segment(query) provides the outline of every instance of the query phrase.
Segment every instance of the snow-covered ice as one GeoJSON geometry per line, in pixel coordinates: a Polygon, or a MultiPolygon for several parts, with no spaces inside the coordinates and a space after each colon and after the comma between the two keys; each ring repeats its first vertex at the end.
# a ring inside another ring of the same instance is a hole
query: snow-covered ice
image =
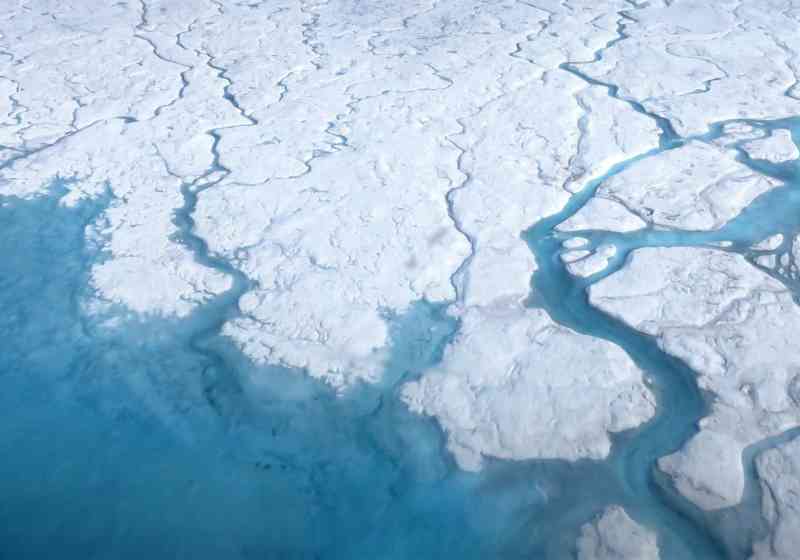
{"type": "Polygon", "coordinates": [[[793,160],[800,158],[800,151],[792,139],[790,131],[783,129],[778,129],[773,131],[768,137],[749,141],[744,143],[742,147],[748,154],[752,158],[765,160],[774,163],[778,163],[793,160]]]}
{"type": "Polygon", "coordinates": [[[593,197],[579,212],[560,224],[557,229],[561,231],[569,232],[578,230],[595,229],[624,232],[632,231],[646,227],[647,222],[632,212],[621,203],[609,198],[593,197]]]}
{"type": "Polygon", "coordinates": [[[607,268],[609,260],[616,255],[618,249],[613,245],[602,245],[586,256],[582,258],[571,261],[567,263],[567,270],[574,275],[581,277],[586,277],[600,272],[607,268]]]}
{"type": "Polygon", "coordinates": [[[586,206],[566,226],[571,229],[577,225],[585,229],[597,215],[597,228],[623,232],[636,229],[641,221],[660,227],[688,230],[703,230],[716,229],[737,215],[758,196],[777,186],[777,182],[754,172],[736,160],[734,152],[697,141],[691,141],[684,146],[634,163],[628,168],[599,186],[596,196],[600,199],[607,199],[619,205],[594,203],[586,206]],[[615,215],[622,212],[619,204],[635,215],[630,218],[614,219],[615,215]]]}

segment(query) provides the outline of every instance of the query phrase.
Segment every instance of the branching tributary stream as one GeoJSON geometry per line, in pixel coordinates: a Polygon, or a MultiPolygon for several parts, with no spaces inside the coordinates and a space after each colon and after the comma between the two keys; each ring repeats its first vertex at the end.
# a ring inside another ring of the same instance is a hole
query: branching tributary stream
{"type": "MultiPolygon", "coordinates": [[[[656,482],[656,460],[680,449],[697,430],[697,423],[707,412],[707,403],[696,382],[696,374],[680,361],[664,353],[654,339],[589,305],[587,288],[623,267],[630,252],[643,247],[708,247],[740,253],[753,263],[762,252],[751,250],[754,244],[777,233],[784,235],[784,243],[774,251],[791,259],[791,241],[800,231],[800,164],[796,161],[777,164],[750,158],[737,142],[730,143],[738,153],[737,159],[752,170],[782,182],[782,186],[759,197],[737,217],[716,231],[680,231],[649,228],[632,232],[578,231],[568,234],[558,233],[555,228],[581,210],[602,184],[635,163],[681,147],[690,140],[711,142],[724,137],[726,124],[746,124],[769,135],[775,129],[790,129],[795,143],[800,147],[800,118],[767,121],[741,120],[714,123],[704,135],[681,138],[667,120],[646,110],[642,104],[620,97],[618,86],[596,80],[581,71],[581,65],[600,61],[605,50],[626,38],[626,15],[621,14],[617,37],[596,52],[591,61],[561,64],[561,68],[591,85],[606,89],[609,96],[651,119],[661,132],[659,147],[615,164],[570,198],[564,210],[533,225],[523,236],[537,260],[529,305],[543,307],[556,322],[582,333],[607,340],[623,348],[647,375],[658,404],[656,417],[640,428],[615,437],[609,458],[604,462],[584,461],[563,469],[566,473],[565,491],[550,507],[532,516],[523,531],[530,533],[534,549],[545,558],[562,557],[575,533],[574,528],[607,505],[619,504],[644,525],[658,530],[662,559],[684,559],[743,558],[749,556],[750,538],[719,534],[707,524],[708,517],[673,490],[656,482]],[[583,279],[570,275],[560,257],[563,241],[574,235],[589,240],[582,250],[613,244],[617,251],[605,270],[583,279]],[[564,538],[553,538],[552,534],[570,535],[564,538]]],[[[760,267],[786,284],[797,295],[797,280],[760,267]]],[[[747,522],[761,521],[759,511],[747,511],[747,522]]],[[[753,489],[753,469],[745,465],[753,489]]],[[[748,507],[759,507],[757,500],[750,500],[748,507]]]]}

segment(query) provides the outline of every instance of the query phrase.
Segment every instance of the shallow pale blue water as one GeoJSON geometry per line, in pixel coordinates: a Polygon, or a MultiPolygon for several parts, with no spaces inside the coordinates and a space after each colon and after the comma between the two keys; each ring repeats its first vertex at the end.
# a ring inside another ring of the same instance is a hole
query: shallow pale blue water
{"type": "Polygon", "coordinates": [[[406,412],[396,396],[397,384],[437,360],[444,344],[457,325],[438,308],[421,302],[403,317],[389,317],[394,348],[384,381],[375,387],[362,387],[341,398],[299,372],[267,368],[257,371],[212,331],[230,311],[224,296],[183,321],[132,320],[115,329],[102,328],[81,312],[80,302],[86,296],[88,266],[101,256],[84,244],[84,227],[96,217],[107,201],[86,202],[72,210],[57,204],[62,187],[56,185],[50,194],[33,200],[3,199],[0,206],[0,332],[4,341],[0,362],[0,407],[4,412],[0,440],[0,558],[389,558],[496,557],[510,542],[507,534],[544,501],[540,489],[514,467],[495,465],[479,476],[459,473],[442,447],[442,436],[434,423],[406,412]],[[257,389],[245,381],[255,376],[261,380],[257,389]]]}
{"type": "MultiPolygon", "coordinates": [[[[653,341],[588,306],[584,287],[604,275],[582,281],[568,277],[558,257],[561,238],[552,228],[584,205],[601,179],[577,196],[563,212],[532,227],[525,236],[541,267],[533,280],[531,305],[541,305],[560,323],[620,345],[653,377],[660,415],[643,428],[617,436],[609,461],[563,461],[491,462],[480,475],[459,472],[443,448],[443,436],[434,422],[408,413],[397,397],[398,385],[439,361],[443,347],[459,326],[439,307],[421,301],[404,316],[387,316],[392,336],[392,355],[381,384],[360,387],[341,398],[299,371],[254,367],[215,332],[231,314],[248,280],[215,256],[191,232],[195,194],[185,189],[186,205],[175,214],[183,239],[201,262],[234,276],[234,288],[184,320],[130,319],[113,329],[97,324],[105,318],[83,313],[89,266],[104,256],[86,244],[84,230],[110,201],[103,198],[68,209],[57,202],[67,185],[56,183],[48,194],[32,200],[0,198],[0,367],[2,423],[0,429],[0,552],[2,558],[326,558],[572,558],[579,527],[609,504],[623,504],[635,519],[658,531],[664,558],[735,558],[742,550],[726,551],[698,511],[653,481],[654,459],[677,449],[690,437],[706,406],[689,369],[663,354],[653,341]]],[[[791,236],[800,229],[800,189],[796,164],[772,165],[742,157],[745,163],[787,184],[759,198],[746,212],[717,233],[685,233],[645,230],[624,235],[584,231],[594,244],[611,241],[621,249],[609,272],[621,266],[631,250],[644,246],[701,245],[727,239],[748,256],[750,244],[779,231],[791,236]]],[[[667,129],[660,149],[646,156],[681,145],[667,129]]],[[[753,123],[765,127],[797,127],[796,122],[753,123]]],[[[612,168],[605,176],[619,172],[630,162],[612,168]]]]}

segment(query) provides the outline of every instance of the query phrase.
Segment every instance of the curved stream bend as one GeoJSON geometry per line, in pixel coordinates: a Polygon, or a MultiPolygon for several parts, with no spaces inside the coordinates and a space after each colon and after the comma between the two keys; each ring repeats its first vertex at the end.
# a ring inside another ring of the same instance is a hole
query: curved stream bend
{"type": "MultiPolygon", "coordinates": [[[[731,244],[726,250],[743,254],[752,262],[754,256],[750,247],[765,237],[782,232],[789,240],[800,231],[800,174],[795,163],[779,164],[751,160],[737,144],[738,160],[757,172],[781,181],[785,184],[759,197],[737,217],[718,230],[706,232],[681,232],[648,228],[624,234],[604,231],[578,231],[561,235],[554,229],[575,214],[592,198],[600,185],[636,162],[682,146],[687,140],[713,141],[723,136],[724,125],[734,121],[713,124],[705,135],[689,138],[678,137],[666,121],[646,112],[640,105],[623,100],[639,112],[653,118],[662,131],[660,147],[616,164],[573,196],[562,211],[537,223],[522,234],[536,258],[538,268],[533,277],[530,305],[543,307],[555,321],[576,331],[610,341],[622,347],[647,374],[658,403],[658,415],[639,429],[615,437],[608,463],[611,471],[600,469],[601,475],[619,479],[619,501],[635,518],[659,530],[662,558],[720,558],[749,553],[749,542],[745,550],[731,551],[727,545],[731,538],[721,538],[707,529],[703,513],[675,492],[665,489],[655,481],[655,464],[658,458],[679,450],[697,430],[697,422],[707,413],[707,404],[696,383],[696,376],[685,364],[661,351],[655,339],[632,328],[591,306],[587,296],[587,288],[623,267],[630,252],[640,247],[716,247],[721,240],[731,244]],[[585,278],[571,277],[560,257],[563,240],[574,235],[589,239],[588,249],[611,243],[617,247],[617,254],[603,271],[585,278]]],[[[800,119],[773,121],[735,120],[768,131],[778,128],[790,128],[797,144],[800,119]]],[[[598,497],[585,499],[579,506],[580,510],[600,509],[611,503],[598,497]]],[[[618,90],[613,86],[586,79],[592,84],[604,86],[615,99],[618,90]]],[[[585,77],[570,66],[563,68],[579,76],[585,77]]]]}

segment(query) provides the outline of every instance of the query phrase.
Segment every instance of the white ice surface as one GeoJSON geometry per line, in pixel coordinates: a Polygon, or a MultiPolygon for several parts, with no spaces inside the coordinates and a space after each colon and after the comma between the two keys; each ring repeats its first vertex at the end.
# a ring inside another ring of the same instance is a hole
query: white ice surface
{"type": "Polygon", "coordinates": [[[796,558],[800,545],[800,440],[796,439],[765,452],[756,458],[756,467],[762,490],[762,513],[771,530],[769,536],[754,545],[752,560],[788,560],[796,558]]]}
{"type": "Polygon", "coordinates": [[[610,506],[594,521],[583,526],[577,545],[577,560],[656,560],[660,558],[656,534],[638,524],[629,517],[623,508],[616,506],[610,506]]]}
{"type": "Polygon", "coordinates": [[[773,251],[779,247],[784,241],[784,236],[781,234],[778,234],[771,236],[752,246],[754,249],[768,251],[773,251]]]}
{"type": "Polygon", "coordinates": [[[682,147],[633,163],[630,167],[601,184],[597,192],[597,201],[589,204],[562,226],[566,229],[602,229],[623,232],[639,228],[642,221],[664,228],[688,230],[715,230],[737,215],[759,195],[778,185],[776,181],[755,173],[735,160],[735,153],[703,142],[693,141],[682,147]],[[627,218],[620,205],[635,215],[627,218]],[[612,203],[600,203],[601,199],[609,199],[612,203]]]}
{"type": "Polygon", "coordinates": [[[420,380],[404,385],[403,398],[413,410],[436,417],[447,432],[449,448],[462,468],[471,470],[480,468],[483,456],[511,459],[547,458],[604,458],[611,448],[608,433],[632,428],[649,419],[654,414],[654,399],[643,383],[641,372],[621,349],[607,342],[578,334],[556,324],[541,310],[520,308],[513,302],[504,305],[468,309],[461,318],[462,327],[453,343],[447,348],[441,366],[428,372],[420,380]]]}
{"type": "Polygon", "coordinates": [[[644,228],[647,223],[620,203],[607,198],[593,197],[580,211],[559,225],[556,229],[567,232],[592,229],[622,232],[628,232],[644,228]]]}
{"type": "Polygon", "coordinates": [[[749,141],[743,144],[742,148],[747,152],[749,156],[755,159],[762,159],[774,163],[778,163],[798,159],[800,156],[800,152],[792,139],[790,132],[785,129],[776,129],[766,138],[749,141]]]}

